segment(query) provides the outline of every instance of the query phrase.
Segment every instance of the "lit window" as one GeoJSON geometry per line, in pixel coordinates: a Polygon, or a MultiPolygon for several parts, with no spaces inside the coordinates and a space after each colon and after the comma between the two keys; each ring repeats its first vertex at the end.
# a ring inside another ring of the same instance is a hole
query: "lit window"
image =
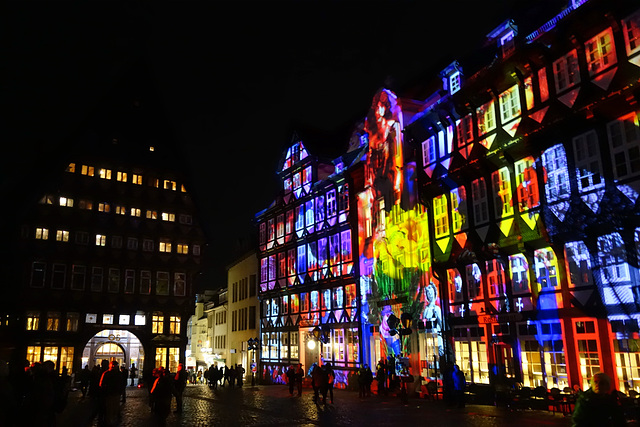
{"type": "Polygon", "coordinates": [[[96,246],[105,246],[106,244],[106,237],[105,235],[97,234],[95,240],[96,246]]]}
{"type": "Polygon", "coordinates": [[[118,205],[116,205],[115,209],[115,213],[119,215],[125,215],[126,213],[126,207],[118,205]]]}
{"type": "Polygon", "coordinates": [[[130,315],[119,315],[118,325],[129,325],[130,323],[130,315]]]}
{"type": "Polygon", "coordinates": [[[623,30],[627,54],[630,56],[640,51],[640,10],[622,21],[623,26],[623,30]]]}
{"type": "Polygon", "coordinates": [[[469,143],[473,140],[473,125],[472,114],[470,113],[464,117],[456,121],[456,128],[458,140],[458,146],[460,147],[464,146],[469,143]]]}
{"type": "Polygon", "coordinates": [[[48,229],[44,228],[36,228],[35,237],[36,239],[41,240],[48,240],[49,233],[48,229]]]}
{"type": "Polygon", "coordinates": [[[540,97],[540,102],[545,102],[549,97],[549,92],[546,68],[541,68],[543,69],[538,70],[538,81],[540,97]]]}
{"type": "Polygon", "coordinates": [[[176,335],[180,334],[180,321],[182,319],[178,316],[170,316],[169,319],[169,333],[172,334],[176,334],[176,335]]]}
{"type": "Polygon", "coordinates": [[[598,140],[596,132],[592,130],[573,138],[574,154],[578,186],[580,193],[586,192],[604,187],[604,181],[601,176],[602,167],[598,140]]]}
{"type": "Polygon", "coordinates": [[[146,323],[146,316],[143,314],[136,314],[134,318],[134,324],[137,326],[144,326],[146,323]]]}
{"type": "Polygon", "coordinates": [[[478,135],[482,135],[487,133],[495,129],[496,127],[494,100],[492,100],[479,107],[478,107],[476,111],[478,124],[478,135]]]}
{"type": "Polygon", "coordinates": [[[188,254],[189,252],[189,248],[188,244],[177,244],[177,253],[182,254],[188,254]]]}
{"type": "Polygon", "coordinates": [[[509,89],[499,95],[499,102],[500,106],[501,116],[502,123],[505,123],[521,114],[520,98],[518,88],[516,84],[509,89]]]}
{"type": "Polygon", "coordinates": [[[159,218],[158,217],[157,211],[153,210],[147,210],[146,213],[146,217],[147,219],[151,219],[155,220],[159,218]]]}
{"type": "Polygon", "coordinates": [[[142,185],[142,175],[137,174],[133,174],[132,177],[132,183],[138,185],[142,185]]]}
{"type": "Polygon", "coordinates": [[[77,313],[67,313],[66,318],[66,331],[71,332],[78,332],[79,314],[77,313]]]}
{"type": "Polygon", "coordinates": [[[102,324],[106,324],[109,325],[113,324],[114,320],[114,315],[112,314],[103,314],[102,320],[102,324]]]}
{"type": "Polygon", "coordinates": [[[174,181],[168,180],[164,180],[163,184],[163,188],[166,189],[176,191],[177,189],[177,183],[174,181]]]}
{"type": "Polygon", "coordinates": [[[100,170],[99,168],[98,176],[103,179],[107,179],[110,180],[112,175],[112,171],[109,169],[105,169],[101,168],[100,170]]]}
{"type": "Polygon", "coordinates": [[[67,167],[65,171],[71,173],[75,173],[76,169],[76,164],[74,163],[70,163],[67,167]]]}
{"type": "Polygon", "coordinates": [[[449,76],[449,90],[450,94],[453,94],[460,90],[461,86],[461,77],[460,72],[456,72],[449,76]]]}
{"type": "Polygon", "coordinates": [[[175,214],[171,213],[163,212],[162,215],[162,220],[164,221],[175,222],[175,214]]]}
{"type": "Polygon", "coordinates": [[[91,324],[95,324],[97,321],[97,314],[95,313],[87,313],[85,317],[85,323],[91,324]]]}
{"type": "Polygon", "coordinates": [[[130,215],[133,217],[141,217],[141,209],[137,208],[131,208],[130,211],[130,215]]]}
{"type": "Polygon", "coordinates": [[[517,189],[517,194],[519,205],[519,211],[522,212],[539,206],[540,202],[537,176],[533,157],[527,157],[514,163],[517,189]]]}
{"type": "Polygon", "coordinates": [[[514,40],[514,31],[512,30],[500,38],[500,45],[502,49],[502,57],[505,58],[515,51],[515,47],[514,40]]]}
{"type": "Polygon", "coordinates": [[[514,211],[513,206],[510,173],[508,168],[504,167],[499,170],[492,173],[492,180],[495,199],[495,205],[496,215],[498,218],[502,218],[513,215],[514,211]]]}
{"type": "Polygon", "coordinates": [[[59,205],[63,207],[73,207],[74,202],[73,199],[65,197],[60,197],[59,200],[59,205]]]}
{"type": "Polygon", "coordinates": [[[39,320],[40,314],[36,312],[28,312],[26,318],[26,330],[37,331],[39,328],[39,320]]]}
{"type": "Polygon", "coordinates": [[[185,187],[183,186],[185,185],[181,185],[181,192],[185,192],[187,191],[185,187]]]}
{"type": "Polygon", "coordinates": [[[617,62],[615,48],[613,44],[613,39],[612,28],[607,29],[585,43],[585,52],[588,64],[590,75],[596,74],[617,62]]]}
{"type": "Polygon", "coordinates": [[[117,181],[122,182],[127,182],[127,180],[128,176],[126,172],[117,171],[116,177],[117,181]]]}
{"type": "Polygon", "coordinates": [[[46,330],[49,331],[58,331],[60,327],[60,313],[58,312],[48,312],[47,315],[47,323],[46,330]]]}
{"type": "Polygon", "coordinates": [[[153,179],[150,183],[153,187],[158,188],[160,187],[160,180],[158,179],[153,179]]]}
{"type": "Polygon", "coordinates": [[[152,317],[152,333],[155,334],[162,334],[164,331],[164,318],[162,314],[154,314],[152,317]]]}
{"type": "Polygon", "coordinates": [[[435,234],[437,238],[443,237],[449,233],[448,208],[447,199],[445,195],[441,195],[434,198],[433,201],[434,218],[435,226],[435,234]]]}
{"type": "Polygon", "coordinates": [[[81,174],[83,175],[90,176],[94,176],[94,167],[92,166],[82,165],[81,170],[81,174]]]}
{"type": "Polygon", "coordinates": [[[560,92],[571,87],[580,82],[580,78],[578,60],[577,51],[574,49],[566,55],[553,62],[553,67],[555,79],[555,84],[556,92],[560,92]]]}
{"type": "Polygon", "coordinates": [[[172,248],[172,244],[169,242],[165,242],[161,241],[160,243],[159,241],[159,251],[161,252],[170,253],[172,248]]]}
{"type": "Polygon", "coordinates": [[[41,204],[45,204],[52,205],[54,197],[50,195],[45,195],[40,199],[39,203],[41,204]]]}
{"type": "Polygon", "coordinates": [[[98,204],[98,211],[100,212],[109,213],[110,211],[110,205],[111,204],[102,202],[98,204]]]}
{"type": "Polygon", "coordinates": [[[56,233],[56,240],[62,242],[68,242],[69,240],[69,231],[63,230],[57,230],[56,233]]]}

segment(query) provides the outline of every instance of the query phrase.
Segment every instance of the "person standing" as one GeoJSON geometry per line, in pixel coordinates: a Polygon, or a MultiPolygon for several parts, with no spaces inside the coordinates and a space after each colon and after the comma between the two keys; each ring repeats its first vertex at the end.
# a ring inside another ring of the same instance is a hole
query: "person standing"
{"type": "Polygon", "coordinates": [[[298,396],[302,396],[302,385],[305,374],[303,369],[303,365],[299,362],[295,375],[296,384],[297,386],[298,396]]]}
{"type": "Polygon", "coordinates": [[[130,381],[130,386],[134,386],[134,381],[137,377],[137,368],[135,367],[135,363],[132,363],[129,371],[129,375],[131,382],[130,381]]]}
{"type": "Polygon", "coordinates": [[[312,385],[314,394],[313,397],[313,401],[318,405],[319,396],[321,393],[323,401],[326,405],[327,381],[327,376],[325,371],[321,367],[314,363],[311,373],[312,381],[312,385]]]}
{"type": "Polygon", "coordinates": [[[612,386],[611,378],[605,373],[599,372],[592,377],[590,383],[591,387],[586,391],[580,394],[577,399],[575,408],[572,417],[572,425],[575,427],[584,427],[595,426],[599,427],[608,426],[625,426],[625,422],[624,415],[618,397],[617,392],[612,386]]]}
{"type": "Polygon", "coordinates": [[[82,398],[85,398],[87,394],[90,380],[91,378],[91,372],[89,368],[89,367],[88,363],[81,371],[79,375],[81,390],[82,394],[82,398]]]}
{"type": "Polygon", "coordinates": [[[286,373],[290,395],[291,396],[293,396],[294,387],[296,382],[296,373],[294,368],[293,365],[290,365],[286,373]]]}
{"type": "Polygon", "coordinates": [[[104,414],[104,421],[106,426],[115,426],[118,421],[120,413],[120,407],[119,402],[122,391],[122,380],[117,361],[111,361],[109,364],[109,369],[102,374],[100,381],[100,391],[103,402],[104,414]]]}
{"type": "Polygon", "coordinates": [[[378,367],[378,369],[376,373],[376,379],[378,387],[378,396],[387,395],[386,380],[387,380],[386,367],[384,364],[383,364],[378,367]]]}
{"type": "Polygon", "coordinates": [[[160,424],[164,425],[171,409],[171,403],[173,392],[173,384],[163,366],[157,369],[157,377],[150,391],[153,404],[153,411],[159,419],[160,424]]]}
{"type": "Polygon", "coordinates": [[[126,402],[126,389],[128,380],[129,372],[127,368],[124,365],[120,367],[121,373],[121,384],[122,382],[121,391],[121,402],[124,403],[126,402]]]}
{"type": "Polygon", "coordinates": [[[183,407],[183,394],[186,387],[188,375],[182,362],[178,366],[177,372],[174,379],[174,392],[176,399],[176,412],[181,414],[183,407]]]}
{"type": "Polygon", "coordinates": [[[463,372],[458,368],[460,367],[456,364],[453,365],[452,381],[453,385],[454,401],[458,407],[463,408],[465,407],[465,399],[466,383],[466,379],[463,372]]]}

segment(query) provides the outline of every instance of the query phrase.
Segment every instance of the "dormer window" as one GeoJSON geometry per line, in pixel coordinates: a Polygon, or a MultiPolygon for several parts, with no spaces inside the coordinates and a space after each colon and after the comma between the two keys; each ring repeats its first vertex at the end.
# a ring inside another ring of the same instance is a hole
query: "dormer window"
{"type": "Polygon", "coordinates": [[[460,72],[456,72],[450,76],[449,77],[449,94],[453,94],[460,90],[461,84],[460,72]]]}
{"type": "Polygon", "coordinates": [[[510,55],[515,51],[514,37],[515,35],[513,30],[510,30],[504,35],[500,38],[500,45],[502,50],[502,54],[503,58],[505,58],[510,55]]]}
{"type": "Polygon", "coordinates": [[[449,92],[450,95],[452,95],[460,90],[462,85],[462,70],[459,64],[455,61],[448,66],[439,74],[442,79],[443,85],[443,89],[449,92]]]}

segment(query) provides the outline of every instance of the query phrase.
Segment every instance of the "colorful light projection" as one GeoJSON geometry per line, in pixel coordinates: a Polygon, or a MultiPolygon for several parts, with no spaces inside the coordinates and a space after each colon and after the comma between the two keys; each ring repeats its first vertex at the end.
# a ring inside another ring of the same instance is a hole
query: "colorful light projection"
{"type": "MultiPolygon", "coordinates": [[[[426,286],[429,282],[430,250],[427,212],[419,205],[410,205],[417,197],[406,193],[416,188],[411,181],[416,179],[414,173],[405,169],[402,141],[402,111],[396,95],[386,90],[380,90],[373,99],[372,107],[365,123],[365,129],[369,135],[369,150],[365,166],[365,189],[357,195],[359,222],[360,283],[362,300],[362,321],[364,325],[379,325],[383,355],[397,355],[410,351],[397,335],[391,335],[386,321],[392,313],[400,319],[402,313],[410,312],[415,320],[424,316],[424,306],[427,299],[426,286]]],[[[439,299],[435,298],[432,307],[439,306],[439,299]]],[[[363,332],[371,329],[365,326],[363,332]]]]}
{"type": "Polygon", "coordinates": [[[637,269],[630,266],[628,262],[628,255],[621,234],[616,232],[597,237],[597,255],[599,262],[595,276],[602,300],[608,314],[609,320],[615,320],[640,319],[640,313],[638,313],[639,294],[636,282],[633,278],[638,274],[637,269]]]}
{"type": "Polygon", "coordinates": [[[565,150],[563,144],[556,144],[543,152],[542,157],[542,165],[543,163],[545,193],[547,202],[548,209],[562,222],[570,206],[570,201],[571,191],[568,164],[565,150]]]}
{"type": "Polygon", "coordinates": [[[534,251],[534,262],[537,285],[538,301],[538,310],[547,310],[563,308],[563,299],[560,290],[560,286],[558,274],[558,267],[557,258],[552,248],[549,247],[540,249],[534,251]]]}

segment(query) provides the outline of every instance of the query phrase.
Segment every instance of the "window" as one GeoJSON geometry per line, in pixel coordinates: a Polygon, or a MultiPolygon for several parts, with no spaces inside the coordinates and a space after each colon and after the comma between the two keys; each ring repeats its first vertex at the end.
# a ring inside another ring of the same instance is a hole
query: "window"
{"type": "Polygon", "coordinates": [[[609,143],[612,152],[612,156],[614,175],[616,179],[622,179],[636,175],[640,172],[640,129],[637,114],[633,112],[607,124],[607,128],[609,143]]]}
{"type": "Polygon", "coordinates": [[[601,236],[597,238],[598,252],[598,256],[600,263],[601,282],[612,286],[602,288],[605,305],[618,305],[624,297],[621,293],[623,292],[621,282],[626,282],[630,280],[629,264],[627,262],[625,243],[619,233],[612,233],[612,234],[601,236]]]}
{"type": "Polygon", "coordinates": [[[106,237],[105,235],[97,234],[95,238],[95,242],[96,246],[103,246],[103,248],[106,244],[106,237]]]}
{"type": "Polygon", "coordinates": [[[495,129],[496,128],[495,111],[494,100],[492,100],[477,108],[476,112],[478,124],[478,135],[483,135],[495,129]]]}
{"type": "Polygon", "coordinates": [[[154,250],[154,244],[153,240],[147,239],[143,239],[143,245],[142,247],[143,251],[150,252],[154,250]]]}
{"type": "Polygon", "coordinates": [[[98,204],[98,211],[100,212],[109,213],[110,211],[110,205],[111,204],[102,202],[98,204]]]}
{"type": "Polygon", "coordinates": [[[95,313],[87,313],[85,317],[85,323],[90,324],[95,324],[97,321],[97,314],[95,313]]]}
{"type": "Polygon", "coordinates": [[[515,162],[514,166],[516,178],[517,191],[517,195],[519,206],[519,211],[522,212],[538,207],[540,203],[537,174],[533,157],[528,157],[515,162]]]}
{"type": "Polygon", "coordinates": [[[137,250],[138,248],[138,239],[129,237],[127,240],[127,249],[132,250],[137,250]]]}
{"type": "Polygon", "coordinates": [[[35,331],[39,330],[39,322],[40,314],[37,312],[28,312],[26,316],[26,330],[31,331],[35,331]]]}
{"type": "Polygon", "coordinates": [[[82,165],[81,170],[81,174],[83,175],[90,176],[94,176],[94,166],[82,165]]]}
{"type": "Polygon", "coordinates": [[[153,210],[147,210],[146,213],[146,217],[147,219],[151,219],[155,220],[158,219],[158,215],[157,211],[153,210]]]}
{"type": "Polygon", "coordinates": [[[146,323],[146,318],[145,314],[141,314],[139,313],[135,315],[134,320],[134,324],[137,326],[144,326],[146,323]]]}
{"type": "MultiPolygon", "coordinates": [[[[570,181],[568,169],[568,164],[563,144],[558,144],[551,147],[544,152],[542,156],[542,163],[547,175],[547,181],[545,187],[545,192],[547,200],[550,204],[570,199],[570,181]]],[[[558,215],[556,206],[551,209],[558,215]]],[[[564,210],[568,210],[568,204],[564,210]]],[[[558,217],[562,220],[565,217],[558,217]]]]}
{"type": "Polygon", "coordinates": [[[169,273],[167,272],[158,271],[156,279],[156,295],[169,295],[169,273]]]}
{"type": "Polygon", "coordinates": [[[130,211],[130,215],[133,217],[141,217],[141,212],[142,212],[140,208],[131,208],[130,211]]]}
{"type": "Polygon", "coordinates": [[[124,292],[128,294],[134,293],[135,287],[135,270],[131,269],[126,269],[125,271],[125,275],[124,292]]]}
{"type": "Polygon", "coordinates": [[[113,293],[117,293],[119,292],[120,280],[120,269],[114,268],[110,268],[109,271],[108,288],[108,292],[113,293]]]}
{"type": "Polygon", "coordinates": [[[505,123],[516,117],[518,117],[521,113],[521,109],[519,93],[517,84],[515,85],[499,95],[499,102],[500,106],[501,116],[502,123],[505,123]]]}
{"type": "Polygon", "coordinates": [[[172,213],[163,212],[161,215],[163,221],[175,222],[175,215],[176,214],[172,213]]]}
{"type": "Polygon", "coordinates": [[[422,142],[422,147],[423,167],[427,167],[434,163],[437,160],[436,155],[436,136],[431,136],[426,140],[422,142]]]}
{"type": "Polygon", "coordinates": [[[179,214],[179,223],[182,224],[188,225],[192,225],[193,221],[193,219],[191,215],[185,214],[179,214]]]}
{"type": "Polygon", "coordinates": [[[80,209],[87,210],[91,210],[93,209],[93,205],[92,201],[84,199],[80,199],[78,205],[80,209]]]}
{"type": "Polygon", "coordinates": [[[489,219],[488,206],[488,198],[486,190],[485,182],[484,178],[480,178],[472,181],[472,200],[474,215],[474,223],[477,225],[486,223],[489,219]]]}
{"type": "Polygon", "coordinates": [[[35,237],[36,239],[41,240],[48,240],[49,232],[50,231],[46,228],[36,228],[35,237]]]}
{"type": "Polygon", "coordinates": [[[91,287],[91,291],[97,292],[101,292],[102,290],[103,274],[103,268],[101,267],[92,267],[91,287]]]}
{"type": "Polygon", "coordinates": [[[473,139],[473,118],[471,112],[461,119],[456,121],[456,128],[458,143],[458,147],[465,157],[466,158],[469,154],[471,149],[470,147],[465,150],[462,149],[469,146],[473,139]]]}
{"type": "Polygon", "coordinates": [[[152,328],[152,333],[155,334],[162,334],[164,331],[164,317],[161,313],[159,314],[153,314],[152,316],[152,320],[151,324],[152,328]]]}
{"type": "Polygon", "coordinates": [[[65,230],[57,230],[56,233],[56,241],[63,242],[68,242],[69,240],[69,231],[65,230]]]}
{"type": "Polygon", "coordinates": [[[132,177],[132,183],[138,185],[142,185],[142,175],[137,174],[133,174],[132,177]]]}
{"type": "Polygon", "coordinates": [[[189,253],[189,245],[187,244],[177,244],[177,253],[180,254],[185,254],[185,255],[189,253]]]}
{"type": "Polygon", "coordinates": [[[159,251],[162,252],[167,253],[171,253],[172,246],[171,242],[161,241],[159,243],[159,251]]]}
{"type": "Polygon", "coordinates": [[[33,262],[32,266],[31,281],[31,286],[34,287],[40,288],[44,287],[45,276],[46,270],[46,264],[42,262],[33,262]]]}
{"type": "Polygon", "coordinates": [[[102,179],[112,180],[111,179],[112,175],[112,171],[109,169],[105,169],[101,168],[98,172],[98,176],[102,179]]]}
{"type": "Polygon", "coordinates": [[[130,315],[125,314],[121,314],[120,316],[119,314],[118,323],[120,325],[129,325],[130,323],[130,315]]]}
{"type": "Polygon", "coordinates": [[[69,163],[65,171],[71,173],[75,173],[76,169],[76,164],[74,163],[69,163]]]}
{"type": "Polygon", "coordinates": [[[112,236],[111,247],[117,249],[123,248],[122,247],[122,236],[112,236]]]}
{"type": "Polygon", "coordinates": [[[585,43],[585,52],[588,64],[589,73],[592,76],[612,65],[616,63],[617,61],[615,49],[613,42],[612,28],[608,28],[585,43]]]}
{"type": "Polygon", "coordinates": [[[66,331],[69,332],[78,332],[79,314],[77,313],[67,313],[66,318],[66,331]]]}
{"type": "Polygon", "coordinates": [[[455,71],[452,75],[449,76],[449,90],[450,94],[453,94],[459,91],[461,87],[461,76],[459,71],[455,71]]]}
{"type": "Polygon", "coordinates": [[[580,82],[580,78],[578,60],[577,51],[574,49],[566,55],[553,62],[553,66],[556,92],[561,92],[575,85],[580,82]]]}
{"type": "Polygon", "coordinates": [[[126,172],[117,171],[116,177],[117,181],[126,183],[128,177],[126,172]]]}
{"type": "Polygon", "coordinates": [[[79,265],[72,265],[72,275],[71,290],[84,290],[85,286],[86,267],[79,265]]]}
{"type": "Polygon", "coordinates": [[[102,324],[109,325],[113,324],[114,322],[114,315],[112,314],[103,314],[102,319],[102,324]]]}
{"type": "Polygon", "coordinates": [[[192,255],[193,254],[195,256],[200,256],[200,245],[193,245],[192,255]]]}
{"type": "Polygon", "coordinates": [[[502,57],[505,58],[515,51],[514,35],[514,31],[510,30],[500,38],[500,44],[502,51],[502,57]]]}
{"type": "Polygon", "coordinates": [[[433,201],[435,232],[436,238],[439,238],[445,236],[449,233],[448,208],[447,204],[447,200],[445,195],[441,195],[434,198],[433,201]]]}
{"type": "Polygon", "coordinates": [[[514,212],[513,207],[510,173],[508,167],[504,167],[499,170],[492,173],[492,178],[494,194],[494,206],[496,211],[496,215],[498,218],[502,218],[513,215],[514,212]]]}
{"type": "Polygon", "coordinates": [[[540,102],[545,102],[549,97],[549,93],[547,75],[546,68],[541,68],[538,72],[538,81],[540,97],[540,102]]]}
{"type": "Polygon", "coordinates": [[[578,188],[582,198],[591,208],[595,212],[600,199],[600,195],[605,185],[604,181],[601,177],[601,173],[602,167],[599,147],[596,132],[592,130],[578,136],[573,139],[574,155],[578,188]]]}
{"type": "Polygon", "coordinates": [[[178,316],[170,316],[169,319],[169,333],[179,335],[180,333],[180,324],[181,318],[178,316]]]}
{"type": "Polygon", "coordinates": [[[126,211],[127,211],[126,207],[120,205],[116,205],[115,209],[115,213],[119,215],[126,215],[126,211]]]}
{"type": "Polygon", "coordinates": [[[74,200],[71,198],[64,197],[60,197],[59,200],[59,205],[62,207],[73,207],[74,203],[74,200]]]}
{"type": "Polygon", "coordinates": [[[578,359],[580,370],[580,374],[582,381],[582,387],[586,390],[589,386],[589,381],[595,373],[600,371],[600,365],[598,341],[598,336],[595,327],[595,323],[592,321],[575,320],[574,323],[578,353],[578,359]]]}
{"type": "Polygon", "coordinates": [[[51,283],[51,287],[54,289],[65,289],[66,271],[66,264],[60,264],[54,263],[53,265],[51,283]]]}
{"type": "Polygon", "coordinates": [[[186,274],[182,272],[178,272],[174,273],[174,295],[177,296],[185,296],[186,292],[186,274]]]}
{"type": "Polygon", "coordinates": [[[627,55],[630,56],[640,51],[640,10],[622,21],[623,26],[623,30],[627,55]]]}
{"type": "Polygon", "coordinates": [[[174,191],[178,190],[177,189],[177,183],[174,181],[168,180],[164,180],[163,183],[163,188],[166,189],[174,191]]]}

